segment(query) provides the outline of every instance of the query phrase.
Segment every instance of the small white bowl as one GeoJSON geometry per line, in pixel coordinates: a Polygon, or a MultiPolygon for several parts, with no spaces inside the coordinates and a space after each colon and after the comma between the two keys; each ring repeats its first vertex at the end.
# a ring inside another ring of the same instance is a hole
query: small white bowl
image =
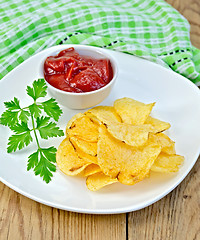
{"type": "MultiPolygon", "coordinates": [[[[67,92],[56,88],[51,85],[45,80],[48,87],[48,89],[51,95],[62,105],[72,109],[83,109],[91,107],[96,105],[103,101],[109,94],[114,85],[115,82],[118,74],[118,68],[115,60],[109,54],[105,53],[103,49],[95,47],[83,45],[75,45],[74,48],[80,55],[86,55],[97,59],[104,58],[105,58],[109,59],[112,67],[113,73],[113,77],[109,83],[105,86],[99,89],[94,91],[81,93],[77,93],[67,92]]],[[[55,55],[66,48],[73,47],[70,45],[64,45],[62,50],[59,48],[58,52],[55,54],[55,49],[51,55],[55,55]]]]}

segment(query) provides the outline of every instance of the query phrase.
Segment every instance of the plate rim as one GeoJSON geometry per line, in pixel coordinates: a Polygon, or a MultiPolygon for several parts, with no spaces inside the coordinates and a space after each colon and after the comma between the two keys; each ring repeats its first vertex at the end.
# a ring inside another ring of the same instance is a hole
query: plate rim
{"type": "MultiPolygon", "coordinates": [[[[35,196],[26,192],[15,186],[15,185],[8,182],[0,176],[0,181],[7,186],[16,192],[17,192],[30,199],[48,206],[56,208],[67,211],[90,214],[113,214],[126,213],[136,211],[147,207],[158,201],[164,197],[177,187],[186,177],[194,166],[198,159],[200,151],[200,147],[199,145],[199,150],[195,155],[193,158],[192,164],[190,166],[183,174],[181,178],[176,181],[170,188],[163,192],[157,195],[153,200],[149,200],[144,204],[137,204],[134,208],[133,206],[123,207],[118,208],[114,209],[111,208],[106,210],[107,209],[87,209],[81,208],[67,207],[61,204],[52,203],[35,196]]],[[[196,91],[199,95],[200,97],[200,92],[198,87],[191,81],[183,76],[177,73],[170,69],[168,69],[158,64],[137,56],[131,55],[129,55],[137,59],[141,59],[156,67],[160,68],[162,70],[167,72],[168,73],[174,74],[182,81],[184,81],[192,87],[194,91],[196,91]]],[[[52,50],[56,49],[59,50],[66,47],[73,47],[80,46],[87,47],[87,45],[73,44],[65,44],[61,45],[58,45],[47,48],[30,57],[20,64],[7,74],[0,80],[0,84],[6,78],[14,71],[22,65],[28,61],[31,61],[32,58],[37,56],[47,51],[52,49],[52,50]]],[[[104,49],[100,48],[101,50],[105,50],[105,52],[117,52],[109,49],[104,49]]],[[[99,47],[98,47],[90,46],[95,49],[99,49],[99,47]]],[[[125,54],[127,53],[122,53],[125,54]]]]}

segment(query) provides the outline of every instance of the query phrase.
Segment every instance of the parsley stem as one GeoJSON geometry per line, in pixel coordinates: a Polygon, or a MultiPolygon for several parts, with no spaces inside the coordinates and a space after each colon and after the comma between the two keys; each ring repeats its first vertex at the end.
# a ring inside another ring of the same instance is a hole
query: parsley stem
{"type": "Polygon", "coordinates": [[[31,114],[32,124],[34,133],[37,145],[39,150],[40,150],[40,147],[37,135],[36,133],[34,120],[32,115],[31,114]]]}

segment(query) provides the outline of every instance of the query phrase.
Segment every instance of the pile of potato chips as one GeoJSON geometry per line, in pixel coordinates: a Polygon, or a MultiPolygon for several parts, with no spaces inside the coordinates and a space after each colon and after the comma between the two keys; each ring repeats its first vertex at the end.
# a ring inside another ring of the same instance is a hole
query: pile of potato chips
{"type": "Polygon", "coordinates": [[[56,157],[57,163],[61,171],[68,175],[73,176],[80,174],[87,177],[86,182],[88,189],[95,191],[107,185],[118,182],[129,185],[133,185],[138,182],[149,176],[150,171],[161,172],[174,172],[178,171],[178,166],[184,161],[184,157],[176,154],[173,141],[163,132],[170,128],[170,124],[159,120],[150,116],[151,111],[155,103],[145,104],[129,98],[123,98],[115,101],[113,106],[100,106],[90,109],[84,113],[78,113],[68,122],[66,130],[66,137],[59,146],[56,157]]]}

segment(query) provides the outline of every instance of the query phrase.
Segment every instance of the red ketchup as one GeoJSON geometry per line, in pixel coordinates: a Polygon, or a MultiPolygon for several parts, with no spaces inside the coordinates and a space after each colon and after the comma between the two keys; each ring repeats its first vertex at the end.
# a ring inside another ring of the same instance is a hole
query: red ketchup
{"type": "Polygon", "coordinates": [[[47,82],[51,85],[58,89],[63,90],[69,92],[73,92],[77,93],[94,91],[103,87],[109,83],[113,77],[113,72],[110,61],[107,59],[97,59],[86,56],[79,55],[73,47],[61,51],[57,56],[50,56],[45,60],[44,67],[44,76],[47,82]]]}

